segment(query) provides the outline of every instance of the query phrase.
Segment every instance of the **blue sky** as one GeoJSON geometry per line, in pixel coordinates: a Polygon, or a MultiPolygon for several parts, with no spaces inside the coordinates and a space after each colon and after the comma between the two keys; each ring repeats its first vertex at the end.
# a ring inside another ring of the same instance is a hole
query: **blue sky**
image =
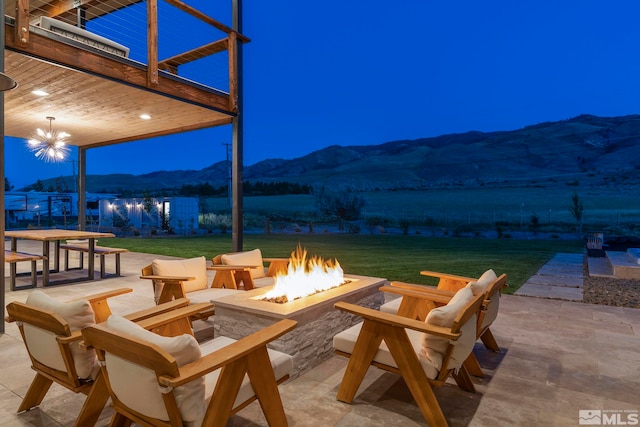
{"type": "MultiPolygon", "coordinates": [[[[560,120],[584,113],[611,116],[640,113],[640,24],[640,3],[636,0],[588,0],[494,1],[377,0],[361,1],[327,0],[319,2],[244,0],[244,33],[253,40],[244,47],[245,111],[245,135],[244,164],[250,165],[268,158],[295,158],[330,145],[366,145],[476,130],[487,131],[516,129],[539,122],[560,120]]],[[[133,142],[88,151],[87,174],[127,173],[138,174],[159,170],[200,169],[225,159],[225,143],[231,142],[231,127],[227,126],[148,141],[133,142]],[[171,152],[171,156],[157,156],[153,162],[141,162],[139,152],[171,152]]],[[[6,141],[6,175],[16,187],[41,179],[71,174],[72,163],[56,165],[36,163],[21,141],[6,141]]],[[[186,1],[198,8],[205,0],[186,1]]]]}

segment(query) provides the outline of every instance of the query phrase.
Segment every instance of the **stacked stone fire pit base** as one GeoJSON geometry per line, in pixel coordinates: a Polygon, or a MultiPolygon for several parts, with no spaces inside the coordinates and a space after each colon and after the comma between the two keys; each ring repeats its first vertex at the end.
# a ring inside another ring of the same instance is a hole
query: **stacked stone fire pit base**
{"type": "Polygon", "coordinates": [[[344,275],[349,282],[341,286],[282,304],[263,300],[261,296],[272,287],[260,288],[226,297],[215,301],[215,316],[214,327],[216,336],[224,336],[239,339],[285,318],[298,321],[298,326],[293,331],[273,342],[271,347],[294,356],[294,370],[291,376],[293,378],[311,369],[330,357],[333,353],[332,339],[334,335],[361,321],[361,319],[335,309],[334,304],[338,301],[345,301],[371,308],[378,309],[383,302],[385,296],[378,289],[387,283],[386,279],[362,276],[344,275]]]}

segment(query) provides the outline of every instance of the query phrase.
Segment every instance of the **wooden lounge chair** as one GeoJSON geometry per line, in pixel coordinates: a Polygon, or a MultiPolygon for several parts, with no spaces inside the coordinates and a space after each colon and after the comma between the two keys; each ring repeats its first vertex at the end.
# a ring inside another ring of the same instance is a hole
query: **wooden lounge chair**
{"type": "MultiPolygon", "coordinates": [[[[500,303],[500,295],[503,289],[507,287],[507,275],[503,274],[498,278],[493,270],[487,270],[477,279],[432,271],[420,271],[423,276],[437,277],[439,281],[436,289],[428,286],[415,285],[393,281],[392,286],[430,293],[434,297],[433,303],[446,304],[454,293],[465,286],[470,286],[474,293],[485,292],[485,301],[484,310],[478,319],[478,335],[487,349],[498,352],[500,348],[493,334],[489,328],[498,315],[498,310],[500,303]]],[[[414,301],[399,298],[381,306],[379,310],[401,314],[405,316],[411,316],[410,312],[415,309],[408,305],[414,301]]]]}
{"type": "Polygon", "coordinates": [[[431,310],[424,322],[343,302],[336,303],[335,308],[363,317],[363,322],[334,336],[334,349],[337,354],[349,357],[349,362],[337,395],[338,400],[348,403],[352,402],[370,365],[402,375],[429,426],[446,426],[447,422],[431,386],[442,386],[449,376],[453,377],[461,388],[470,391],[476,391],[463,363],[473,349],[478,311],[483,299],[482,295],[473,296],[471,289],[462,289],[447,305],[431,310]]]}
{"type": "MultiPolygon", "coordinates": [[[[430,309],[448,303],[457,290],[469,286],[475,295],[484,294],[484,300],[477,318],[477,339],[481,339],[487,349],[499,353],[500,349],[491,331],[490,327],[496,318],[499,310],[499,302],[501,290],[507,286],[507,274],[496,277],[494,270],[487,270],[479,279],[475,279],[443,273],[425,271],[421,274],[441,278],[437,289],[427,286],[411,284],[400,282],[393,282],[385,290],[390,293],[403,295],[392,303],[388,303],[381,306],[381,311],[392,312],[396,311],[399,315],[420,320],[424,320],[430,309]],[[412,298],[406,291],[417,292],[423,294],[420,298],[412,298]],[[441,285],[447,289],[440,289],[441,285]]],[[[472,352],[464,364],[472,375],[480,377],[485,376],[476,357],[472,352]]]]}
{"type": "MultiPolygon", "coordinates": [[[[31,292],[26,303],[14,302],[7,305],[7,322],[17,322],[34,370],[36,374],[17,412],[27,411],[41,404],[53,381],[76,393],[83,393],[88,395],[75,423],[76,426],[94,425],[107,401],[108,395],[103,379],[100,374],[95,353],[80,346],[82,339],[80,329],[106,320],[111,313],[107,298],[131,292],[131,289],[123,288],[90,296],[83,299],[63,303],[38,290],[31,292]]],[[[133,321],[139,321],[189,304],[189,300],[183,299],[162,306],[143,310],[130,314],[126,317],[133,321]]],[[[175,327],[168,328],[165,333],[178,333],[175,327]]]]}
{"type": "MultiPolygon", "coordinates": [[[[162,304],[176,299],[187,298],[193,303],[212,302],[218,299],[241,291],[230,289],[213,289],[208,286],[207,270],[210,270],[204,257],[198,257],[189,259],[167,260],[158,259],[142,268],[140,279],[152,280],[154,291],[154,299],[157,304],[162,304]]],[[[201,313],[191,320],[205,319],[215,314],[213,307],[210,311],[201,313]]]]}
{"type": "Polygon", "coordinates": [[[241,283],[245,290],[250,290],[258,287],[271,285],[274,283],[273,279],[278,273],[286,274],[289,261],[289,258],[263,258],[260,248],[254,250],[217,255],[212,260],[212,265],[211,269],[216,271],[213,281],[212,287],[217,288],[223,288],[238,289],[241,283]],[[269,265],[266,268],[265,263],[269,265]]]}
{"type": "Polygon", "coordinates": [[[158,318],[151,319],[138,325],[113,315],[104,325],[96,325],[84,329],[83,333],[86,343],[96,349],[115,413],[110,426],[126,426],[132,422],[149,426],[225,426],[229,417],[257,398],[270,426],[286,426],[287,422],[277,386],[282,381],[286,380],[293,367],[293,357],[266,348],[267,344],[295,328],[296,321],[283,320],[237,341],[224,337],[218,337],[200,346],[190,335],[177,336],[169,339],[146,332],[158,318]]]}

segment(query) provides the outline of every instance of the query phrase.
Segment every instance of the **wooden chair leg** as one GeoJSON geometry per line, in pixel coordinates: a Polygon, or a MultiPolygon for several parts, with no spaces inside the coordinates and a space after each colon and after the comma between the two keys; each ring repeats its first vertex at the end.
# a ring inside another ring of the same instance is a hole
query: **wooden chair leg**
{"type": "Polygon", "coordinates": [[[481,337],[480,337],[486,348],[495,352],[499,352],[501,350],[500,349],[490,329],[487,329],[482,335],[481,337]]]}
{"type": "Polygon", "coordinates": [[[481,378],[484,377],[484,373],[475,354],[472,352],[464,362],[465,367],[470,375],[481,378]]]}
{"type": "Polygon", "coordinates": [[[119,413],[115,413],[112,417],[110,421],[109,427],[127,427],[131,426],[132,422],[132,421],[127,418],[123,415],[119,413]]]}
{"type": "Polygon", "coordinates": [[[247,357],[243,357],[223,367],[220,375],[212,398],[207,409],[202,425],[213,427],[225,427],[232,411],[234,402],[242,383],[243,378],[247,371],[247,357]]]}
{"type": "Polygon", "coordinates": [[[259,402],[269,426],[286,426],[288,425],[281,398],[278,389],[276,380],[270,361],[266,347],[262,347],[248,355],[248,375],[257,398],[259,402]]]}
{"type": "Polygon", "coordinates": [[[104,377],[101,372],[94,382],[77,419],[74,425],[75,427],[92,426],[96,424],[102,411],[106,405],[109,395],[104,377]]]}
{"type": "Polygon", "coordinates": [[[42,401],[49,389],[53,381],[38,373],[34,378],[18,410],[20,412],[28,410],[39,405],[42,401]]]}
{"type": "Polygon", "coordinates": [[[411,344],[404,328],[396,327],[384,325],[384,339],[398,367],[403,378],[429,426],[447,426],[448,423],[441,409],[431,385],[411,344]]]}
{"type": "Polygon", "coordinates": [[[472,393],[476,393],[475,387],[466,368],[464,364],[460,368],[456,374],[455,370],[452,375],[458,385],[461,389],[472,393]]]}
{"type": "Polygon", "coordinates": [[[347,403],[351,403],[370,366],[382,340],[382,336],[379,324],[365,320],[363,324],[349,361],[342,381],[337,394],[337,400],[347,403]]]}
{"type": "Polygon", "coordinates": [[[211,286],[211,288],[216,288],[237,289],[237,284],[232,270],[216,270],[211,286]]]}

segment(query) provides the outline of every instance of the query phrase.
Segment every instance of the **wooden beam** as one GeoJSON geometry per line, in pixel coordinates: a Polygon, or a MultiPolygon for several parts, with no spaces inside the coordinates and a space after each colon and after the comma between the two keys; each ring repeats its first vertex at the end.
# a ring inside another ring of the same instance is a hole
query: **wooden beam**
{"type": "Polygon", "coordinates": [[[158,36],[157,7],[157,0],[147,0],[147,60],[148,64],[147,73],[147,81],[149,86],[158,86],[158,36]]]}
{"type": "Polygon", "coordinates": [[[236,33],[239,39],[243,42],[248,42],[251,40],[249,38],[243,35],[236,32],[231,28],[212,18],[179,0],[164,0],[169,4],[191,15],[216,28],[228,34],[232,33],[236,33]]]}
{"type": "Polygon", "coordinates": [[[229,52],[228,56],[229,80],[229,106],[230,110],[237,113],[238,109],[238,83],[237,50],[237,38],[235,33],[230,33],[229,36],[228,48],[229,52]]]}
{"type": "Polygon", "coordinates": [[[29,28],[29,0],[16,0],[16,8],[14,34],[15,39],[17,44],[23,47],[28,45],[30,33],[29,28]]]}
{"type": "Polygon", "coordinates": [[[179,66],[195,60],[203,58],[223,51],[227,50],[228,43],[228,39],[225,38],[188,51],[163,60],[158,63],[158,67],[161,69],[175,69],[179,66]]]}
{"type": "Polygon", "coordinates": [[[102,77],[143,89],[148,89],[154,92],[173,97],[177,99],[207,108],[233,114],[229,109],[229,103],[227,95],[205,91],[191,85],[159,75],[159,84],[155,87],[150,87],[147,81],[147,72],[146,67],[139,67],[71,46],[47,38],[34,33],[31,34],[29,46],[20,47],[14,39],[12,27],[5,23],[6,32],[5,37],[6,48],[30,56],[102,77]]]}
{"type": "Polygon", "coordinates": [[[89,7],[94,6],[99,3],[99,0],[55,0],[50,2],[39,7],[38,9],[45,13],[40,13],[40,15],[44,15],[50,17],[55,17],[63,14],[69,11],[78,7],[89,7]]]}
{"type": "Polygon", "coordinates": [[[144,139],[148,139],[171,134],[180,133],[224,125],[231,124],[233,119],[230,116],[229,118],[221,119],[198,125],[186,126],[182,126],[178,128],[144,134],[136,135],[130,137],[99,142],[94,144],[83,146],[83,148],[94,148],[144,139]]]}

